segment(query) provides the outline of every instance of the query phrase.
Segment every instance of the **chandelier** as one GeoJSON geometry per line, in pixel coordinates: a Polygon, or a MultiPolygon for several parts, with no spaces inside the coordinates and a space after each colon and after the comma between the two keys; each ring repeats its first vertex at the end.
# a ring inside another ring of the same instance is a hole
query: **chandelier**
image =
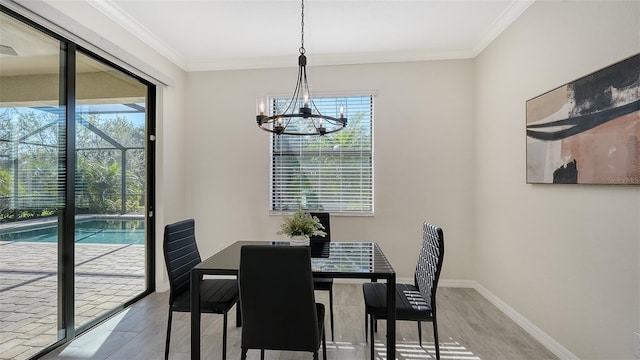
{"type": "Polygon", "coordinates": [[[307,80],[306,69],[307,60],[305,55],[304,40],[304,0],[302,0],[301,27],[301,46],[299,50],[297,82],[291,99],[283,112],[279,114],[268,116],[264,115],[265,107],[263,102],[260,103],[259,113],[256,117],[259,128],[265,131],[281,135],[323,135],[336,132],[344,128],[347,124],[347,118],[344,117],[344,109],[341,105],[339,118],[323,115],[316,106],[311,96],[307,80]]]}

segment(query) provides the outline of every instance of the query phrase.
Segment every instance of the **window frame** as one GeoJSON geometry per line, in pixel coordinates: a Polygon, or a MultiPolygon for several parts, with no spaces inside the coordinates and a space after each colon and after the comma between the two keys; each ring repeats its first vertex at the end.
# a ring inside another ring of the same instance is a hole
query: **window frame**
{"type": "MultiPolygon", "coordinates": [[[[367,190],[370,195],[369,199],[369,208],[365,210],[349,211],[340,206],[342,209],[337,210],[333,209],[319,209],[315,207],[310,207],[302,206],[302,210],[313,211],[325,211],[338,216],[373,216],[375,213],[375,185],[374,181],[375,167],[375,99],[377,95],[375,91],[359,91],[357,92],[331,92],[314,94],[314,100],[322,99],[347,98],[368,98],[369,104],[368,116],[370,117],[369,127],[370,149],[365,151],[368,156],[370,164],[369,168],[370,183],[367,190]]],[[[276,168],[276,158],[280,156],[276,152],[276,142],[278,136],[292,136],[290,135],[284,135],[270,134],[270,138],[269,191],[268,195],[269,199],[269,214],[274,215],[284,215],[293,213],[298,208],[282,209],[277,209],[276,192],[277,173],[276,168]]],[[[274,114],[277,100],[289,99],[287,95],[281,94],[263,97],[268,105],[268,110],[271,115],[274,114]]],[[[326,152],[334,156],[350,156],[356,152],[363,152],[360,150],[355,150],[351,151],[345,151],[346,155],[341,152],[326,152]]],[[[306,150],[300,152],[305,155],[325,152],[322,150],[306,150]]],[[[347,108],[345,115],[349,120],[346,129],[353,125],[347,108]]],[[[343,130],[336,133],[323,136],[330,137],[336,134],[340,134],[343,130]]]]}

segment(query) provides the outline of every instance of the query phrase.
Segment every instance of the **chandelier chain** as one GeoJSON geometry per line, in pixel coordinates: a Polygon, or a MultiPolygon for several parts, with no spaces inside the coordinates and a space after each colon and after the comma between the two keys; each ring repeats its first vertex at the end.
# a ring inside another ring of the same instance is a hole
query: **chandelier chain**
{"type": "Polygon", "coordinates": [[[301,55],[305,53],[304,42],[304,0],[302,0],[301,5],[301,46],[299,50],[301,55]]]}

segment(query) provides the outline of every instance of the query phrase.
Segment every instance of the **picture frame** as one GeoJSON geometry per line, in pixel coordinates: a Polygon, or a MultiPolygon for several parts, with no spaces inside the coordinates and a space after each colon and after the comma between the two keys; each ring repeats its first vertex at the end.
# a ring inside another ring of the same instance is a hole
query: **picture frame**
{"type": "Polygon", "coordinates": [[[636,185],[640,184],[640,53],[630,57],[526,101],[526,149],[527,183],[532,184],[613,184],[636,185]]]}

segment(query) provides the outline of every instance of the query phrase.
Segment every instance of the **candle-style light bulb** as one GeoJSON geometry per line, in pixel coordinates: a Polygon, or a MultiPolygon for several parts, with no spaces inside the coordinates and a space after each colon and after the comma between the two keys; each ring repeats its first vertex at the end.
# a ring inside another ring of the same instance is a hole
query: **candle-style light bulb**
{"type": "Polygon", "coordinates": [[[323,126],[323,118],[320,118],[319,121],[319,127],[322,128],[323,126]]]}
{"type": "Polygon", "coordinates": [[[304,99],[304,105],[302,106],[307,107],[308,107],[309,95],[307,90],[305,90],[304,93],[303,97],[304,99]]]}
{"type": "Polygon", "coordinates": [[[277,116],[276,121],[273,127],[273,131],[278,134],[281,134],[285,129],[283,126],[283,120],[282,116],[277,116]]]}
{"type": "Polygon", "coordinates": [[[340,118],[343,118],[344,116],[344,109],[342,105],[340,107],[340,118]]]}
{"type": "Polygon", "coordinates": [[[263,100],[261,100],[259,105],[259,109],[260,115],[264,115],[265,105],[263,100]]]}

